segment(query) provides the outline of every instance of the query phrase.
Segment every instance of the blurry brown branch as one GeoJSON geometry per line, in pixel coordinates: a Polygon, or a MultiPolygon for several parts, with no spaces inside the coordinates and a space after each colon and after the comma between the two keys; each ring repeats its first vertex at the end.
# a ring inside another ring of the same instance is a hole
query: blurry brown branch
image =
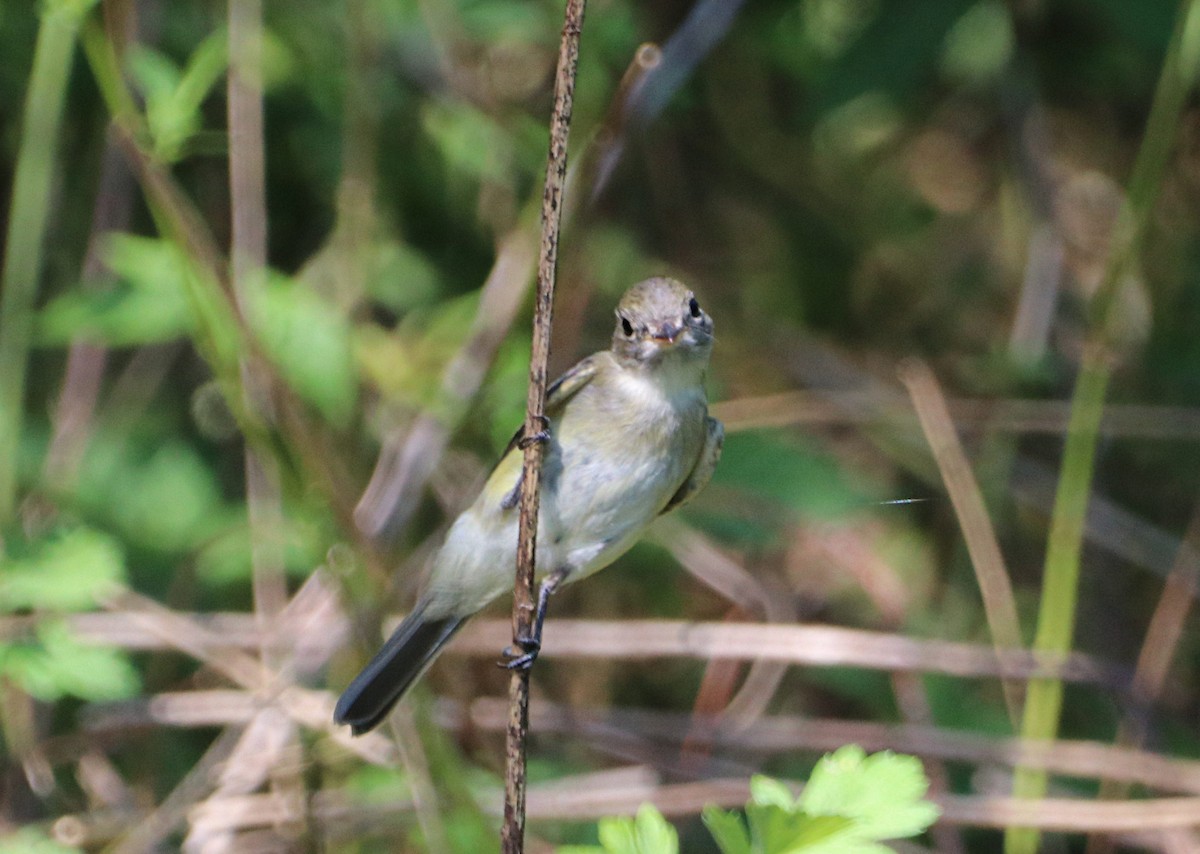
{"type": "MultiPolygon", "coordinates": [[[[262,75],[263,25],[261,0],[241,0],[228,6],[229,72],[227,76],[227,103],[231,232],[230,261],[231,284],[238,311],[246,317],[254,287],[260,287],[267,268],[267,226],[262,75]]],[[[251,547],[251,576],[256,620],[261,628],[259,655],[264,668],[282,672],[290,656],[273,627],[288,602],[283,549],[284,512],[278,460],[248,443],[243,455],[251,547]]],[[[243,732],[204,804],[218,808],[230,798],[258,790],[266,782],[280,798],[303,801],[305,789],[299,773],[302,751],[297,723],[280,709],[270,706],[260,709],[243,732]]],[[[267,425],[275,423],[271,374],[252,353],[244,353],[238,362],[245,396],[244,405],[267,425]]],[[[227,850],[233,845],[229,834],[210,827],[192,810],[184,850],[227,850]]],[[[303,822],[287,831],[294,835],[303,834],[303,822]]]]}
{"type": "MultiPolygon", "coordinates": [[[[667,518],[657,524],[655,538],[694,577],[732,602],[741,610],[761,613],[766,623],[793,623],[797,612],[789,598],[769,589],[735,560],[723,552],[707,537],[675,519],[667,518]]],[[[778,661],[756,660],[752,664],[740,688],[725,706],[723,714],[730,719],[748,723],[764,712],[787,670],[787,664],[778,661]]]]}
{"type": "MultiPolygon", "coordinates": [[[[1064,680],[1123,688],[1129,684],[1126,670],[1077,652],[1055,659],[1041,659],[1025,651],[998,652],[985,645],[918,639],[901,635],[817,625],[779,625],[736,623],[698,623],[645,620],[559,620],[547,620],[545,628],[545,655],[557,658],[616,658],[634,661],[665,657],[714,658],[781,661],[810,666],[849,666],[888,670],[936,673],[964,677],[1060,678],[1064,680]]],[[[467,626],[447,650],[452,653],[486,656],[508,633],[504,620],[478,620],[467,626]]]]}
{"type": "MultiPolygon", "coordinates": [[[[1061,776],[1089,779],[1110,778],[1151,787],[1162,792],[1200,795],[1200,761],[1174,758],[1151,752],[1090,741],[1061,740],[1032,744],[1017,738],[992,736],[943,727],[765,715],[749,726],[735,725],[723,719],[639,709],[618,708],[599,710],[570,708],[539,701],[531,706],[531,723],[543,734],[557,733],[585,739],[610,739],[621,731],[669,744],[679,744],[693,726],[706,726],[714,748],[736,755],[829,751],[853,742],[869,751],[896,750],[924,757],[982,765],[1031,765],[1061,776]]],[[[112,728],[149,725],[185,727],[237,726],[249,723],[257,709],[253,695],[236,689],[159,694],[152,698],[93,707],[86,716],[88,732],[99,733],[112,728]]],[[[467,709],[448,700],[438,704],[437,720],[445,729],[501,732],[507,724],[507,703],[499,698],[477,698],[467,709]]]]}
{"type": "MultiPolygon", "coordinates": [[[[1122,748],[1099,742],[1063,740],[1027,744],[1018,738],[992,736],[943,727],[775,715],[762,717],[749,726],[734,725],[722,719],[640,709],[617,708],[600,710],[576,709],[537,701],[531,707],[531,721],[540,733],[558,733],[581,738],[613,738],[618,731],[633,734],[661,743],[678,744],[693,726],[707,726],[714,748],[744,759],[749,754],[772,754],[803,750],[819,754],[852,742],[869,751],[895,750],[923,757],[982,765],[1032,765],[1062,776],[1095,779],[1110,776],[1165,792],[1200,795],[1200,761],[1174,758],[1134,748],[1122,748]]],[[[454,703],[441,704],[441,725],[454,730],[468,725],[483,731],[500,731],[507,713],[502,699],[482,698],[473,701],[466,712],[454,703]]]]}
{"type": "MultiPolygon", "coordinates": [[[[1174,567],[1167,579],[1147,630],[1136,665],[1133,680],[1133,692],[1140,701],[1153,702],[1159,698],[1166,684],[1171,664],[1179,650],[1183,629],[1193,605],[1200,579],[1200,505],[1193,510],[1193,515],[1180,547],[1174,567]]],[[[1134,727],[1127,743],[1140,744],[1144,736],[1139,727],[1134,727]]]]}
{"type": "MultiPolygon", "coordinates": [[[[534,636],[536,546],[542,465],[545,443],[535,438],[546,433],[545,402],[564,185],[567,173],[568,141],[586,0],[567,0],[554,85],[554,102],[550,125],[550,140],[541,214],[542,227],[535,301],[527,405],[521,445],[524,453],[519,504],[519,519],[512,615],[512,649],[523,650],[523,640],[534,636]]],[[[529,667],[517,667],[512,672],[509,691],[510,711],[506,742],[504,818],[501,834],[501,850],[506,854],[521,854],[524,850],[525,802],[529,688],[529,667]]]]}
{"type": "MultiPolygon", "coordinates": [[[[976,575],[989,628],[997,648],[1015,650],[1023,647],[1012,584],[983,496],[956,432],[939,385],[931,370],[923,363],[911,359],[900,367],[900,379],[906,386],[957,516],[976,575]]],[[[1014,723],[1020,718],[1021,694],[1017,684],[1005,680],[1003,686],[1010,719],[1014,723]]]]}
{"type": "MultiPolygon", "coordinates": [[[[1132,692],[1144,709],[1156,704],[1166,684],[1170,668],[1177,655],[1188,616],[1192,610],[1200,573],[1200,506],[1196,506],[1185,534],[1173,569],[1166,581],[1146,632],[1133,676],[1132,692]]],[[[1147,737],[1146,714],[1139,710],[1123,719],[1114,742],[1122,748],[1140,747],[1147,737]]],[[[1101,800],[1116,800],[1127,796],[1129,783],[1105,774],[1098,794],[1101,800]]],[[[1111,850],[1111,841],[1095,838],[1089,841],[1089,852],[1111,850]]]]}
{"type": "MultiPolygon", "coordinates": [[[[705,806],[740,807],[750,798],[748,779],[717,778],[694,782],[662,784],[654,776],[636,767],[598,774],[588,773],[531,787],[529,801],[529,818],[541,821],[592,821],[610,815],[632,815],[644,803],[651,802],[668,816],[697,815],[705,806]]],[[[1136,834],[1143,839],[1148,832],[1196,826],[1200,812],[1200,797],[1179,797],[1108,803],[1060,798],[1026,800],[988,795],[953,795],[933,799],[942,810],[941,821],[957,825],[998,828],[1017,822],[1051,831],[1076,832],[1103,831],[1136,834]]],[[[308,807],[314,821],[328,838],[342,838],[393,829],[413,807],[410,799],[364,804],[345,791],[327,790],[314,794],[308,807]]],[[[218,811],[204,811],[199,817],[214,828],[233,832],[273,826],[294,820],[297,805],[270,794],[233,797],[218,811]]],[[[90,828],[103,829],[102,816],[70,816],[78,837],[95,843],[104,837],[87,833],[90,828]]]]}
{"type": "Polygon", "coordinates": [[[308,691],[291,684],[284,675],[270,670],[257,659],[235,649],[227,637],[215,633],[196,622],[132,591],[123,591],[110,597],[106,603],[110,610],[119,610],[125,622],[136,626],[166,645],[187,653],[238,685],[254,693],[262,703],[274,703],[284,710],[292,719],[310,729],[327,734],[342,746],[370,762],[378,763],[391,761],[393,752],[385,739],[377,734],[354,738],[332,724],[333,698],[325,692],[308,691]]]}
{"type": "MultiPolygon", "coordinates": [[[[1039,678],[1051,676],[1071,682],[1102,685],[1127,691],[1131,673],[1124,667],[1077,651],[1060,658],[1040,658],[1026,651],[999,652],[986,645],[908,637],[904,635],[820,625],[694,622],[658,620],[547,620],[545,625],[546,649],[542,655],[552,658],[613,658],[633,661],[665,657],[714,658],[751,661],[759,659],[820,667],[844,667],[936,673],[967,678],[1039,678]]],[[[252,688],[260,684],[263,672],[255,660],[233,650],[257,650],[259,638],[252,615],[217,614],[202,616],[159,610],[127,610],[114,604],[114,613],[70,615],[69,624],[79,636],[93,642],[139,650],[175,648],[207,663],[236,681],[252,688]]],[[[506,643],[512,628],[508,620],[494,618],[473,620],[449,645],[446,654],[491,657],[506,643]]],[[[10,637],[27,628],[28,623],[12,617],[0,623],[0,636],[10,637]]],[[[345,624],[321,628],[330,634],[343,632],[345,624]]],[[[389,619],[389,631],[397,622],[389,619]]]]}
{"type": "MultiPolygon", "coordinates": [[[[976,796],[954,795],[931,799],[942,809],[940,821],[969,826],[1000,828],[1013,824],[1067,832],[1078,832],[1102,830],[1117,832],[1142,832],[1157,829],[1194,827],[1200,822],[1200,797],[1185,797],[1111,803],[1054,798],[1029,800],[984,795],[976,796]]],[[[706,805],[714,804],[728,808],[743,806],[749,797],[749,782],[745,780],[715,779],[701,782],[671,784],[641,789],[618,788],[597,791],[552,784],[530,794],[530,818],[549,820],[591,820],[612,814],[633,814],[643,802],[651,802],[667,815],[697,815],[706,805]]]]}
{"type": "MultiPolygon", "coordinates": [[[[99,344],[81,339],[72,342],[68,352],[63,383],[54,414],[53,434],[44,462],[44,478],[60,490],[72,481],[84,454],[107,360],[107,350],[99,344]]],[[[111,133],[106,134],[105,148],[101,158],[101,172],[93,210],[91,228],[81,274],[83,288],[95,288],[108,278],[102,258],[104,240],[110,232],[124,230],[129,222],[133,197],[132,178],[111,133]]]]}
{"type": "MultiPolygon", "coordinates": [[[[885,400],[869,391],[795,391],[776,394],[727,400],[713,405],[714,415],[721,418],[730,432],[792,425],[833,426],[854,424],[883,425],[916,420],[912,408],[901,400],[885,400]]],[[[994,432],[1060,435],[1066,431],[1069,401],[998,399],[947,399],[947,406],[956,429],[970,433],[994,432]]],[[[1100,432],[1109,437],[1165,440],[1200,440],[1200,407],[1111,404],[1105,408],[1100,432]]]]}
{"type": "MultiPolygon", "coordinates": [[[[206,795],[212,784],[211,778],[215,770],[223,764],[239,743],[240,733],[239,729],[226,729],[219,735],[171,792],[150,813],[137,816],[125,826],[124,832],[106,849],[113,854],[136,854],[156,850],[167,837],[171,835],[198,801],[206,795]]],[[[73,833],[79,837],[77,844],[87,844],[96,834],[96,822],[81,816],[79,821],[71,825],[73,833]]]]}

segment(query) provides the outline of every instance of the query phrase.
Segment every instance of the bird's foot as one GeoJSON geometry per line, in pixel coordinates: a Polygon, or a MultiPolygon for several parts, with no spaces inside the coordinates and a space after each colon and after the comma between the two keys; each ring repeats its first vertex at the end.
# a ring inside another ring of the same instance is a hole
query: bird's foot
{"type": "Polygon", "coordinates": [[[519,439],[517,444],[520,449],[524,450],[536,443],[541,443],[548,442],[550,438],[549,427],[550,429],[550,419],[546,416],[541,414],[538,418],[542,426],[537,432],[527,436],[523,436],[519,439]]]}
{"type": "Polygon", "coordinates": [[[517,652],[512,646],[507,647],[501,652],[505,659],[498,662],[498,666],[511,670],[518,670],[529,671],[540,653],[541,645],[540,639],[533,637],[518,637],[517,644],[521,651],[517,652]]]}

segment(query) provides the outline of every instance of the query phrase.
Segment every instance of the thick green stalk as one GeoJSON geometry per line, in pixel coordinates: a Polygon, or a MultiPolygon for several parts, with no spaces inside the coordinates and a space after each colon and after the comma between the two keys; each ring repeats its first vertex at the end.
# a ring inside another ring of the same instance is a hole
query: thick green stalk
{"type": "Polygon", "coordinates": [[[78,25],[90,4],[78,2],[46,3],[38,34],[24,108],[21,137],[8,220],[7,248],[0,277],[0,525],[8,521],[15,510],[19,450],[33,316],[46,227],[53,170],[57,155],[60,123],[78,25]]]}
{"type": "MultiPolygon", "coordinates": [[[[1085,356],[1073,398],[1062,470],[1058,483],[1045,562],[1043,586],[1034,649],[1041,653],[1064,654],[1070,650],[1074,631],[1083,534],[1093,472],[1099,424],[1110,373],[1102,347],[1091,347],[1085,356]]],[[[1063,683],[1056,679],[1042,679],[1029,682],[1022,720],[1022,738],[1033,740],[1053,740],[1057,734],[1063,698],[1063,683]]],[[[1014,781],[1014,796],[1024,798],[1042,798],[1046,792],[1047,776],[1044,770],[1018,767],[1014,781]]],[[[1032,854],[1037,850],[1039,834],[1030,828],[1012,828],[1006,833],[1005,848],[1007,854],[1032,854]]]]}
{"type": "MultiPolygon", "coordinates": [[[[1156,90],[1143,141],[1130,178],[1128,198],[1113,237],[1112,256],[1103,282],[1091,306],[1091,330],[1073,396],[1062,470],[1053,509],[1044,571],[1043,586],[1034,651],[1054,656],[1065,654],[1071,647],[1074,630],[1083,535],[1103,403],[1111,373],[1110,321],[1116,296],[1138,257],[1175,137],[1180,110],[1200,71],[1200,0],[1190,0],[1181,7],[1156,90]]],[[[1048,679],[1030,682],[1022,723],[1022,737],[1029,740],[1048,740],[1057,737],[1063,698],[1062,682],[1048,679]]],[[[1018,767],[1014,782],[1015,797],[1042,798],[1048,785],[1045,771],[1018,767]]],[[[1005,837],[1005,854],[1035,854],[1040,835],[1030,828],[1010,828],[1005,837]]]]}

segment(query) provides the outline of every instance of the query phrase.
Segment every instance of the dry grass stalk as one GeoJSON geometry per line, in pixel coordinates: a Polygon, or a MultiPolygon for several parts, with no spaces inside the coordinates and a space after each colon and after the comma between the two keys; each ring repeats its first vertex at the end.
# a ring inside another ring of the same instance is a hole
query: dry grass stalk
{"type": "MultiPolygon", "coordinates": [[[[612,658],[636,660],[670,657],[770,660],[812,666],[863,667],[872,669],[936,673],[964,677],[1059,678],[1071,682],[1094,683],[1119,688],[1128,684],[1128,674],[1121,668],[1085,654],[1073,653],[1052,659],[1021,651],[1000,651],[978,644],[912,638],[904,635],[816,625],[700,623],[660,620],[558,620],[547,620],[545,628],[545,655],[556,658],[612,658]]],[[[494,654],[498,640],[502,645],[509,629],[505,621],[480,619],[467,626],[449,647],[451,653],[485,656],[494,654]]]]}
{"type": "MultiPolygon", "coordinates": [[[[827,752],[852,742],[870,751],[895,750],[929,758],[980,765],[1034,766],[1060,776],[1088,779],[1113,777],[1166,792],[1200,795],[1200,761],[1173,758],[1156,753],[1095,742],[1059,740],[1031,745],[1018,738],[1001,738],[934,726],[804,718],[797,716],[765,716],[749,727],[732,726],[719,718],[708,721],[708,735],[714,749],[737,755],[796,751],[827,752]]],[[[696,716],[631,709],[595,711],[571,709],[536,701],[531,710],[531,722],[542,732],[611,738],[620,733],[631,733],[657,744],[679,744],[690,728],[707,723],[696,716]]],[[[504,704],[496,698],[481,698],[470,704],[470,727],[483,731],[498,731],[504,722],[504,704]]],[[[463,725],[463,710],[447,705],[442,714],[443,725],[454,728],[463,725]]]]}
{"type": "MultiPolygon", "coordinates": [[[[997,648],[1014,650],[1022,648],[1019,622],[1011,580],[983,496],[959,439],[937,380],[927,366],[912,359],[900,368],[900,379],[906,386],[956,513],[977,578],[988,624],[997,648]]],[[[1005,680],[1003,686],[1010,719],[1015,722],[1019,719],[1021,704],[1021,687],[1012,680],[1005,680]]]]}

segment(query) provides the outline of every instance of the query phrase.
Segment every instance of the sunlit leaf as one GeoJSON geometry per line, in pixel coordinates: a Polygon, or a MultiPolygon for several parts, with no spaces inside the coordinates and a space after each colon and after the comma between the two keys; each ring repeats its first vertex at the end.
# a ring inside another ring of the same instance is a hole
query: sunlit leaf
{"type": "Polygon", "coordinates": [[[108,701],[127,698],[138,693],[140,682],[137,672],[123,651],[80,641],[72,634],[64,623],[57,621],[45,621],[38,628],[37,636],[43,647],[50,676],[59,692],[92,701],[108,701]]]}
{"type": "Polygon", "coordinates": [[[342,313],[307,285],[274,273],[262,277],[248,288],[248,316],[266,351],[294,390],[335,424],[345,424],[352,413],[358,392],[350,339],[350,325],[342,313]]]}
{"type": "Polygon", "coordinates": [[[77,528],[36,545],[29,555],[7,560],[0,576],[0,610],[31,609],[75,611],[94,607],[98,597],[125,578],[125,561],[123,551],[118,541],[106,534],[86,528],[77,528]]]}
{"type": "Polygon", "coordinates": [[[58,620],[45,620],[38,624],[35,642],[19,642],[0,646],[0,673],[31,695],[46,701],[53,701],[67,695],[94,701],[108,701],[127,698],[136,694],[140,686],[138,674],[123,651],[83,642],[73,636],[65,624],[58,620]]]}
{"type": "Polygon", "coordinates": [[[488,177],[503,178],[510,140],[487,114],[463,102],[436,101],[428,103],[422,114],[422,126],[448,164],[468,175],[477,178],[488,177]]]}
{"type": "Polygon", "coordinates": [[[702,816],[705,824],[723,854],[752,854],[751,843],[747,829],[739,814],[708,805],[704,810],[702,816]]]}
{"type": "Polygon", "coordinates": [[[524,421],[530,357],[530,342],[524,338],[517,338],[507,342],[499,351],[483,391],[483,408],[491,414],[489,433],[493,448],[497,453],[504,449],[514,433],[524,421]]]}
{"type": "Polygon", "coordinates": [[[27,827],[0,835],[0,854],[81,854],[81,849],[63,844],[48,837],[42,830],[32,827],[27,827]]]}
{"type": "MultiPolygon", "coordinates": [[[[388,331],[372,324],[361,324],[354,331],[355,352],[365,374],[386,396],[423,408],[432,408],[435,413],[452,421],[460,413],[438,409],[451,404],[442,397],[442,375],[448,363],[458,352],[471,328],[478,305],[478,291],[467,295],[407,314],[396,329],[388,331]]],[[[453,401],[461,409],[468,401],[453,401]]]]}
{"type": "Polygon", "coordinates": [[[678,835],[674,828],[652,804],[644,804],[639,808],[636,818],[614,817],[602,819],[598,824],[599,846],[563,846],[558,849],[561,854],[678,854],[678,835]]]}
{"type": "Polygon", "coordinates": [[[113,504],[111,511],[116,520],[129,535],[141,543],[165,551],[188,550],[206,538],[223,524],[220,490],[213,471],[192,446],[176,441],[169,441],[156,448],[148,459],[133,467],[123,469],[117,474],[124,488],[122,500],[113,504]]]}
{"type": "Polygon", "coordinates": [[[167,162],[173,162],[181,158],[188,143],[202,126],[201,106],[213,88],[223,77],[227,63],[227,37],[221,30],[211,34],[198,45],[184,69],[180,70],[168,57],[143,45],[137,45],[130,53],[128,61],[131,72],[145,96],[145,115],[156,156],[167,162]]]}
{"type": "Polygon", "coordinates": [[[675,829],[652,804],[646,803],[640,807],[635,818],[636,850],[640,854],[673,854],[678,851],[678,834],[675,829]]]}
{"type": "Polygon", "coordinates": [[[1011,58],[1014,44],[1014,37],[1010,9],[998,0],[983,0],[967,10],[946,35],[942,64],[943,72],[952,80],[970,83],[987,81],[1001,73],[1011,58]]]}
{"type": "Polygon", "coordinates": [[[820,760],[799,800],[800,808],[813,815],[845,816],[854,819],[856,831],[866,839],[881,840],[909,837],[922,832],[938,817],[938,808],[922,799],[929,786],[920,762],[914,757],[884,751],[868,757],[857,745],[849,745],[820,760]]]}
{"type": "Polygon", "coordinates": [[[192,317],[185,287],[185,261],[174,245],[166,241],[124,234],[112,234],[107,238],[104,252],[107,265],[120,278],[113,286],[95,290],[75,289],[55,298],[39,313],[38,342],[43,345],[62,344],[81,336],[116,348],[168,341],[186,335],[192,327],[192,317]]]}
{"type": "Polygon", "coordinates": [[[750,780],[751,799],[753,803],[764,806],[775,805],[786,810],[794,810],[796,803],[796,798],[785,784],[772,778],[761,775],[756,775],[750,780]]]}

